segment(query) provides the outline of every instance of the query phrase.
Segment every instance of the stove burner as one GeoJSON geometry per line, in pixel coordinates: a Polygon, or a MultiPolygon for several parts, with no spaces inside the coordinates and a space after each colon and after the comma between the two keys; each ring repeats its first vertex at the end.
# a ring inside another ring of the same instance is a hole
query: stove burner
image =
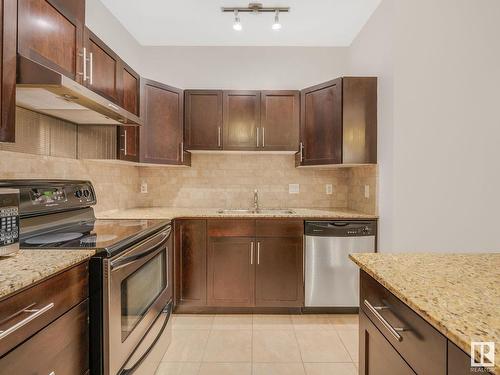
{"type": "Polygon", "coordinates": [[[82,233],[72,232],[66,233],[51,233],[30,238],[25,241],[27,244],[34,245],[40,245],[56,243],[65,242],[73,240],[82,237],[83,235],[82,233]]]}
{"type": "Polygon", "coordinates": [[[85,237],[80,240],[80,244],[83,246],[88,246],[86,247],[92,246],[96,246],[97,242],[103,242],[110,241],[118,237],[116,235],[108,234],[104,234],[102,235],[90,235],[85,237]]]}

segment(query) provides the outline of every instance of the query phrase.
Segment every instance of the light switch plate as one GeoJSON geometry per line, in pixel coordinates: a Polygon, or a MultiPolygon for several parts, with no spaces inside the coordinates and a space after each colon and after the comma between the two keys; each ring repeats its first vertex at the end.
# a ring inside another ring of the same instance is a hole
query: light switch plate
{"type": "Polygon", "coordinates": [[[148,193],[148,184],[146,182],[142,182],[140,188],[140,192],[144,194],[148,193]]]}
{"type": "Polygon", "coordinates": [[[299,184],[289,184],[289,194],[298,194],[300,192],[300,188],[299,184]]]}
{"type": "Polygon", "coordinates": [[[325,191],[327,195],[332,195],[333,193],[333,185],[331,184],[326,184],[325,187],[325,191]]]}
{"type": "Polygon", "coordinates": [[[364,190],[364,195],[366,199],[369,199],[370,195],[370,187],[369,185],[365,185],[364,190]]]}

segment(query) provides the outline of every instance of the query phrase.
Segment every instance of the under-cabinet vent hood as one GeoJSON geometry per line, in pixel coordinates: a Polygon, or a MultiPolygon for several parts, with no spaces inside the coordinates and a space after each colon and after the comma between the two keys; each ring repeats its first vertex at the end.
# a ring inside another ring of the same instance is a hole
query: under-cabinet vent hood
{"type": "Polygon", "coordinates": [[[138,126],[143,125],[140,118],[99,95],[73,80],[53,70],[20,55],[18,55],[16,97],[16,105],[37,112],[78,124],[107,125],[127,125],[138,126]]]}

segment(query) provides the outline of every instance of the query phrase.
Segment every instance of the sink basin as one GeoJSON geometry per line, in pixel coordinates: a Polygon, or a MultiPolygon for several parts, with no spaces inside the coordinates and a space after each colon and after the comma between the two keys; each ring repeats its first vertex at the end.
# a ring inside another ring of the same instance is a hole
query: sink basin
{"type": "Polygon", "coordinates": [[[295,212],[290,209],[286,209],[272,208],[270,209],[261,209],[257,210],[247,209],[221,209],[217,211],[217,213],[222,214],[277,214],[294,214],[295,212]]]}

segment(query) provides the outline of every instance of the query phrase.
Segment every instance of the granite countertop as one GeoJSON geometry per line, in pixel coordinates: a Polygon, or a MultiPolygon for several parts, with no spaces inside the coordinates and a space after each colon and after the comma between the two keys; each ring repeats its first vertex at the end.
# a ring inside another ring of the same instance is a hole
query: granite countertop
{"type": "Polygon", "coordinates": [[[307,209],[303,208],[297,209],[293,209],[293,214],[286,213],[270,212],[253,214],[251,213],[219,213],[219,208],[184,208],[162,207],[155,207],[151,208],[134,208],[122,210],[114,210],[97,213],[97,217],[103,219],[168,219],[172,220],[176,218],[302,218],[307,219],[311,218],[320,219],[375,219],[379,216],[366,214],[352,210],[344,209],[307,209]]]}
{"type": "Polygon", "coordinates": [[[53,275],[58,272],[77,264],[89,258],[96,253],[94,250],[48,250],[44,249],[43,251],[37,250],[20,250],[17,254],[7,257],[0,257],[0,299],[21,289],[53,275]]]}
{"type": "Polygon", "coordinates": [[[351,254],[350,258],[363,270],[373,277],[454,343],[469,354],[471,341],[495,341],[495,354],[496,360],[495,373],[500,375],[500,253],[470,254],[417,253],[407,254],[351,254]]]}

